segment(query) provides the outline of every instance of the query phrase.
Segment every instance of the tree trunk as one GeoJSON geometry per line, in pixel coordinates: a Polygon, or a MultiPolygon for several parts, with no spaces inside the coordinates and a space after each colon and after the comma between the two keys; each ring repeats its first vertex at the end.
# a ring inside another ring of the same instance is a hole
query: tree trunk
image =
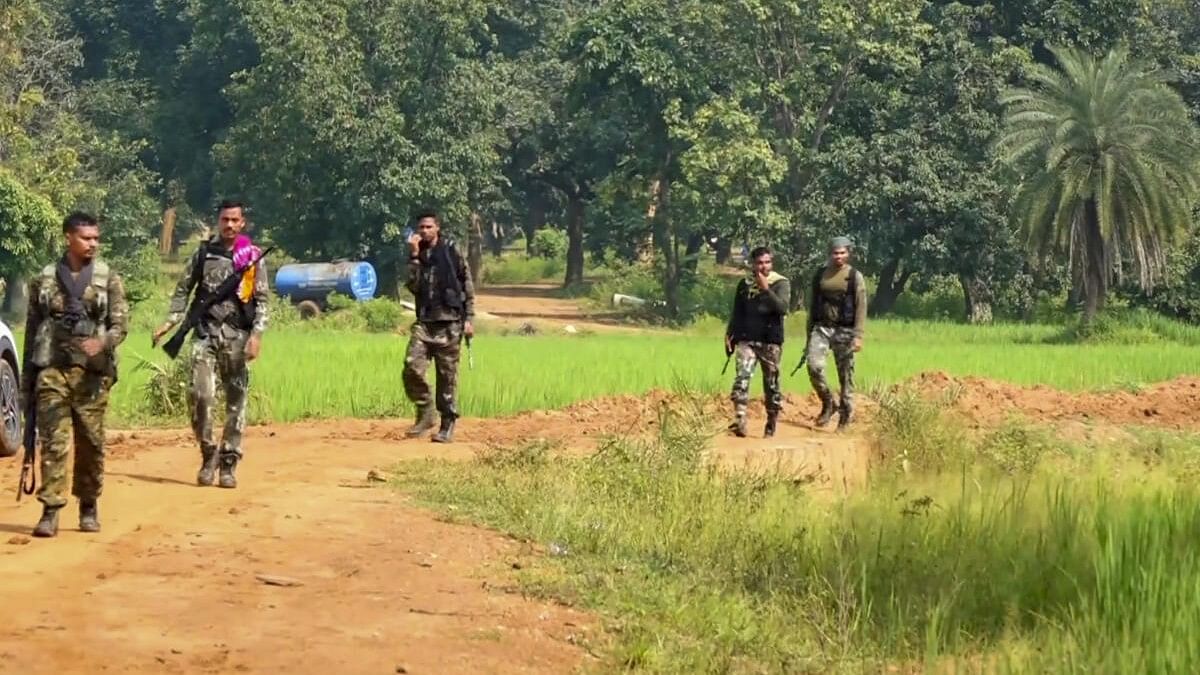
{"type": "Polygon", "coordinates": [[[545,201],[540,194],[534,193],[531,197],[527,217],[523,229],[526,245],[526,254],[532,256],[533,252],[532,248],[534,233],[545,226],[546,220],[546,206],[545,201]]]}
{"type": "Polygon", "coordinates": [[[5,277],[5,290],[2,307],[2,313],[13,317],[17,320],[23,320],[28,308],[28,298],[27,288],[28,280],[15,274],[5,277]]]}
{"type": "MultiPolygon", "coordinates": [[[[663,256],[663,289],[667,315],[673,319],[679,317],[679,302],[680,270],[676,236],[674,231],[669,207],[671,183],[669,179],[661,175],[652,183],[652,193],[655,197],[648,210],[652,225],[651,239],[658,244],[663,256]]],[[[669,162],[664,162],[664,167],[669,165],[669,162]]]]}
{"type": "Polygon", "coordinates": [[[637,259],[641,264],[648,265],[653,262],[657,233],[655,229],[660,222],[658,216],[661,209],[660,202],[663,198],[663,182],[660,176],[652,180],[650,187],[650,199],[647,209],[647,220],[651,225],[650,235],[638,245],[637,259]]]}
{"type": "Polygon", "coordinates": [[[869,305],[869,312],[874,316],[890,313],[894,308],[896,302],[905,289],[907,282],[912,275],[912,270],[899,271],[901,261],[898,257],[892,259],[886,264],[881,272],[877,290],[869,305]]]}
{"type": "Polygon", "coordinates": [[[564,282],[564,288],[583,283],[584,260],[583,233],[585,205],[582,199],[577,195],[570,195],[567,207],[567,224],[568,246],[566,264],[566,272],[564,282]]]}
{"type": "Polygon", "coordinates": [[[468,263],[472,280],[477,285],[482,286],[483,282],[482,276],[483,240],[482,216],[477,212],[473,211],[471,215],[468,230],[468,263]]]}
{"type": "Polygon", "coordinates": [[[1084,228],[1083,239],[1085,259],[1083,274],[1084,315],[1082,323],[1086,326],[1090,326],[1099,312],[1103,309],[1109,273],[1108,262],[1103,237],[1100,230],[1097,206],[1094,200],[1088,200],[1085,205],[1084,214],[1084,228]]]}
{"type": "Polygon", "coordinates": [[[988,282],[977,275],[964,275],[959,276],[964,295],[966,315],[967,322],[971,324],[990,324],[993,320],[993,295],[988,282]]]}
{"type": "Polygon", "coordinates": [[[700,255],[704,245],[704,235],[696,232],[688,236],[686,243],[684,258],[682,262],[683,268],[689,275],[694,276],[697,272],[700,255]]]}
{"type": "Polygon", "coordinates": [[[503,251],[504,237],[505,233],[503,227],[494,220],[490,222],[488,242],[491,255],[495,258],[500,258],[503,251]]]}
{"type": "Polygon", "coordinates": [[[732,251],[731,240],[725,236],[720,236],[716,243],[716,252],[715,256],[717,265],[723,265],[729,262],[732,251]]]}

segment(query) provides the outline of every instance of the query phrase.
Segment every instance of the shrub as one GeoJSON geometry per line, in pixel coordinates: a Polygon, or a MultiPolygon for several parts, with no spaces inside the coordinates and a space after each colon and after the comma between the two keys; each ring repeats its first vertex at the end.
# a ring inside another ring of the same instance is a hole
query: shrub
{"type": "Polygon", "coordinates": [[[568,246],[568,238],[565,231],[547,228],[535,232],[532,242],[531,253],[535,256],[546,259],[565,259],[568,246]]]}

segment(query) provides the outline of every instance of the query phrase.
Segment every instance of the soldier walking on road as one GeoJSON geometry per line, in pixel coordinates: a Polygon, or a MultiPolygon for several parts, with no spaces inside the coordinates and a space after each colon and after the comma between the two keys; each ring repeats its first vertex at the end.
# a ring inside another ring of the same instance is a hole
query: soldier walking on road
{"type": "Polygon", "coordinates": [[[845,430],[852,418],[854,386],[853,380],[855,354],[862,349],[867,306],[867,291],[865,281],[861,273],[849,265],[851,242],[847,237],[836,237],[830,243],[830,261],[814,275],[811,286],[808,319],[807,367],[813,388],[821,400],[822,408],[816,420],[817,426],[825,426],[831,419],[836,410],[839,414],[838,431],[845,430]],[[832,393],[826,379],[826,355],[831,349],[834,353],[840,384],[840,405],[835,406],[832,393]]]}
{"type": "MultiPolygon", "coordinates": [[[[262,336],[267,327],[269,292],[265,263],[260,260],[245,271],[243,288],[235,295],[214,305],[196,326],[191,358],[192,380],[189,393],[193,431],[201,450],[202,462],[197,477],[198,486],[211,486],[219,467],[219,487],[236,488],[235,468],[244,455],[242,445],[249,385],[249,364],[259,356],[262,336]],[[218,451],[213,429],[216,399],[216,383],[218,376],[224,387],[225,401],[225,420],[222,440],[218,451]]],[[[154,334],[154,344],[185,318],[189,307],[188,298],[194,288],[197,306],[241,265],[257,257],[256,250],[242,233],[246,223],[243,203],[227,200],[218,207],[218,234],[203,243],[192,257],[171,299],[167,320],[154,334]]]]}
{"type": "Polygon", "coordinates": [[[454,242],[440,233],[440,222],[436,212],[419,213],[416,233],[409,239],[410,255],[406,287],[415,296],[416,320],[412,326],[403,373],[406,395],[417,407],[417,421],[405,434],[412,439],[433,429],[435,405],[425,377],[431,357],[436,368],[436,409],[440,415],[440,429],[432,438],[433,442],[446,443],[452,442],[454,425],[458,415],[456,404],[457,375],[462,337],[473,337],[474,290],[470,271],[466,261],[454,242]]]}
{"type": "Polygon", "coordinates": [[[733,308],[725,336],[726,352],[736,355],[736,372],[731,396],[735,409],[735,419],[729,429],[736,435],[743,438],[746,434],[746,411],[749,400],[749,386],[756,364],[761,364],[763,372],[763,387],[767,417],[764,433],[765,438],[773,436],[782,406],[782,393],[780,387],[780,373],[784,335],[784,320],[790,303],[790,284],[788,279],[773,271],[773,255],[769,248],[759,247],[750,252],[753,277],[741,280],[736,288],[733,308]]]}
{"type": "Polygon", "coordinates": [[[59,510],[65,505],[68,443],[74,437],[74,467],[71,493],[79,499],[79,529],[84,532],[99,532],[97,501],[102,492],[104,473],[104,424],[110,388],[117,382],[117,348],[125,339],[128,327],[128,307],[121,277],[97,256],[100,234],[97,221],[86,213],[71,213],[62,223],[67,249],[59,262],[47,266],[30,282],[22,388],[24,397],[36,397],[36,421],[42,447],[41,468],[43,479],[38,496],[44,511],[32,534],[37,537],[52,537],[57,535],[59,510]]]}

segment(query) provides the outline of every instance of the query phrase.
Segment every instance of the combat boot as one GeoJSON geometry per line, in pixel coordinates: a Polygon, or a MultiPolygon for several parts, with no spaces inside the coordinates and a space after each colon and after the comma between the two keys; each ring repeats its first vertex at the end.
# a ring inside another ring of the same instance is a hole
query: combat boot
{"type": "Polygon", "coordinates": [[[737,415],[733,423],[727,429],[736,436],[743,439],[747,435],[746,420],[745,415],[737,415]]]}
{"type": "Polygon", "coordinates": [[[823,399],[821,411],[815,421],[815,426],[822,427],[829,423],[837,409],[832,400],[823,399]]]}
{"type": "Polygon", "coordinates": [[[52,537],[56,536],[58,527],[58,518],[60,507],[44,506],[41,518],[35,527],[32,533],[33,537],[52,537]]]}
{"type": "Polygon", "coordinates": [[[237,488],[237,483],[234,471],[238,460],[234,457],[221,457],[218,486],[222,488],[237,488]]]}
{"type": "Polygon", "coordinates": [[[778,412],[769,412],[764,430],[764,438],[770,438],[774,436],[776,431],[778,412]]]}
{"type": "Polygon", "coordinates": [[[201,486],[211,486],[214,484],[218,466],[219,459],[216,450],[214,449],[209,452],[202,452],[202,466],[197,475],[197,484],[201,486]]]}
{"type": "Polygon", "coordinates": [[[434,409],[432,405],[428,405],[418,410],[417,418],[415,424],[405,432],[405,436],[409,438],[414,438],[422,436],[434,427],[434,409]]]}
{"type": "Polygon", "coordinates": [[[850,409],[844,407],[839,410],[839,418],[837,428],[837,432],[844,432],[849,427],[852,415],[850,409]]]}
{"type": "Polygon", "coordinates": [[[448,443],[452,442],[453,436],[453,431],[455,424],[455,418],[449,416],[442,417],[439,431],[431,438],[432,442],[441,443],[448,443]]]}
{"type": "Polygon", "coordinates": [[[87,532],[92,533],[100,531],[100,524],[98,520],[98,512],[96,500],[80,501],[79,528],[81,532],[87,532]]]}

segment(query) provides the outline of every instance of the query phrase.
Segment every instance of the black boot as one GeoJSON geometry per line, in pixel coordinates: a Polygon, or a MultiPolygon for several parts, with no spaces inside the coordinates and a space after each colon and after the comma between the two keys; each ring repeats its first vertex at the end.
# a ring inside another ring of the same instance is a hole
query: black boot
{"type": "Polygon", "coordinates": [[[92,533],[100,531],[100,524],[98,520],[98,512],[96,500],[81,501],[80,505],[79,528],[81,532],[87,532],[92,533]]]}
{"type": "Polygon", "coordinates": [[[432,405],[428,405],[418,409],[416,423],[405,432],[405,436],[409,438],[414,438],[422,436],[434,427],[434,409],[432,405]]]}
{"type": "Polygon", "coordinates": [[[778,412],[768,412],[766,424],[764,430],[764,438],[770,438],[774,436],[776,431],[778,412]]]}
{"type": "Polygon", "coordinates": [[[455,418],[452,416],[442,416],[439,431],[432,437],[432,441],[438,443],[450,443],[453,439],[453,431],[455,424],[455,418]]]}
{"type": "Polygon", "coordinates": [[[213,486],[218,467],[218,456],[215,448],[210,451],[206,451],[202,450],[202,466],[197,475],[197,484],[201,486],[213,486]]]}
{"type": "Polygon", "coordinates": [[[219,477],[218,485],[222,488],[237,488],[237,483],[235,473],[237,459],[234,455],[221,457],[219,477]]]}
{"type": "Polygon", "coordinates": [[[736,415],[734,421],[727,429],[739,438],[743,438],[747,435],[745,415],[736,415]]]}
{"type": "Polygon", "coordinates": [[[44,506],[41,518],[35,527],[32,533],[33,537],[52,537],[56,536],[58,527],[58,518],[60,507],[44,506]]]}
{"type": "Polygon", "coordinates": [[[828,424],[837,410],[837,408],[831,399],[823,399],[821,411],[815,421],[815,425],[820,427],[828,424]]]}
{"type": "Polygon", "coordinates": [[[848,427],[852,417],[851,411],[849,408],[842,406],[839,411],[839,419],[837,427],[837,432],[844,432],[848,427]]]}

